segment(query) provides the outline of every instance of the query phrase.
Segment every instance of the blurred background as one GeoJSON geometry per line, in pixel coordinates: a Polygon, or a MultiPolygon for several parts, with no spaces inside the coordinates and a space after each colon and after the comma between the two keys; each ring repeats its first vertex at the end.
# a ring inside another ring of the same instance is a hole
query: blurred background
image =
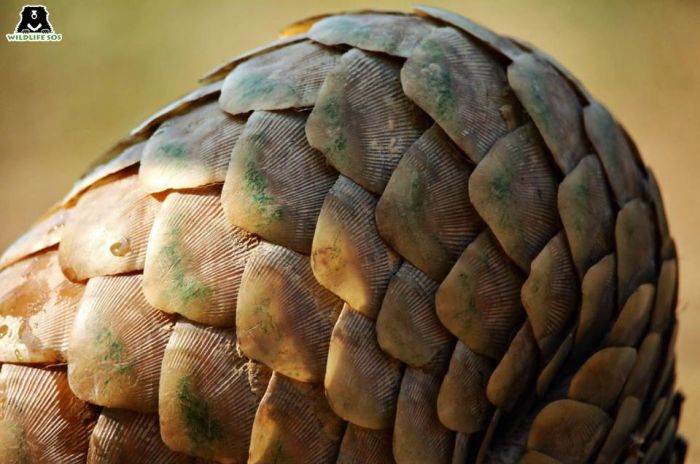
{"type": "MultiPolygon", "coordinates": [[[[5,0],[0,1],[0,64],[0,250],[4,248],[65,193],[87,165],[154,110],[194,88],[199,77],[224,60],[275,38],[277,31],[292,21],[324,12],[371,8],[407,10],[411,1],[375,0],[245,0],[69,1],[45,0],[54,29],[64,35],[62,43],[8,43],[3,37],[16,26],[23,1],[5,0]]],[[[690,462],[700,462],[700,355],[696,344],[700,334],[700,155],[700,2],[689,0],[587,0],[483,0],[435,1],[425,3],[459,12],[500,32],[523,38],[554,55],[583,81],[592,94],[606,104],[631,133],[659,180],[680,256],[681,288],[680,299],[679,384],[688,396],[680,428],[691,440],[690,462]]]]}

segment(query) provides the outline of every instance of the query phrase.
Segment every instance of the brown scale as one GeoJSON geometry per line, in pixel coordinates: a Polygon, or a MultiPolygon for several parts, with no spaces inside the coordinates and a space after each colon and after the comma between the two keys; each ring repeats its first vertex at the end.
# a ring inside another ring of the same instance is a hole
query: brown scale
{"type": "Polygon", "coordinates": [[[63,231],[71,210],[62,209],[61,207],[55,206],[50,210],[25,233],[12,243],[3,253],[0,257],[0,270],[35,253],[39,252],[54,246],[60,242],[63,231]]]}
{"type": "Polygon", "coordinates": [[[336,464],[393,464],[395,461],[392,452],[392,435],[391,430],[376,430],[366,429],[351,423],[347,425],[336,462],[336,464]]]}
{"type": "Polygon", "coordinates": [[[449,330],[473,351],[497,359],[505,352],[513,335],[521,324],[525,314],[520,299],[520,290],[525,278],[518,268],[505,255],[491,232],[486,230],[468,245],[440,286],[435,299],[437,314],[443,324],[449,330]]]}
{"type": "Polygon", "coordinates": [[[167,448],[160,437],[158,415],[141,414],[130,411],[118,409],[103,409],[95,427],[92,432],[87,459],[87,464],[106,464],[126,462],[133,464],[193,464],[193,458],[184,454],[177,453],[167,448]]]}
{"type": "Polygon", "coordinates": [[[150,304],[165,312],[181,314],[192,320],[216,326],[234,327],[236,300],[245,264],[249,255],[259,242],[258,238],[241,229],[231,226],[225,217],[220,200],[221,186],[210,186],[203,190],[170,193],[165,200],[156,218],[150,236],[144,271],[144,293],[150,304]]]}
{"type": "Polygon", "coordinates": [[[612,203],[602,168],[598,159],[595,155],[589,155],[584,158],[562,182],[559,187],[558,196],[558,209],[571,251],[573,260],[580,276],[583,277],[590,267],[614,249],[614,234],[615,216],[611,207],[612,203]]]}
{"type": "Polygon", "coordinates": [[[651,170],[647,168],[647,191],[654,206],[660,242],[661,259],[669,259],[675,257],[675,252],[672,238],[670,236],[669,227],[666,215],[664,203],[661,194],[656,178],[651,170]]]}
{"type": "Polygon", "coordinates": [[[605,108],[600,104],[595,102],[583,109],[584,121],[587,134],[600,159],[619,207],[621,208],[629,201],[642,196],[644,191],[643,175],[636,162],[632,148],[628,142],[623,131],[605,108]]]}
{"type": "Polygon", "coordinates": [[[649,333],[642,342],[638,350],[636,361],[628,377],[622,393],[622,398],[629,396],[634,396],[642,401],[645,399],[652,380],[657,370],[660,359],[661,351],[661,337],[656,333],[649,333]]]}
{"type": "Polygon", "coordinates": [[[328,354],[328,360],[324,382],[329,403],[335,412],[344,419],[357,425],[372,429],[387,429],[393,424],[402,371],[400,363],[383,352],[377,342],[374,322],[345,304],[333,331],[328,354]]]}
{"type": "Polygon", "coordinates": [[[54,250],[49,250],[11,265],[0,272],[0,362],[33,363],[52,363],[65,361],[68,341],[74,318],[84,291],[84,285],[73,283],[67,280],[61,271],[58,261],[58,253],[54,250]]]}
{"type": "Polygon", "coordinates": [[[402,464],[450,464],[453,453],[455,434],[446,428],[439,420],[436,405],[441,379],[415,368],[407,368],[403,377],[397,404],[397,413],[393,433],[393,453],[396,461],[402,464]]]}
{"type": "Polygon", "coordinates": [[[400,257],[382,240],[377,231],[374,216],[377,199],[345,176],[340,176],[327,195],[320,213],[312,246],[311,263],[314,274],[319,283],[347,302],[349,306],[372,319],[376,318],[386,288],[393,273],[397,271],[401,261],[400,257]]]}
{"type": "Polygon", "coordinates": [[[342,439],[345,426],[343,421],[332,412],[324,396],[323,386],[295,381],[275,372],[272,377],[258,408],[252,430],[250,450],[247,462],[252,464],[289,463],[323,464],[334,462],[342,439]]]}
{"type": "Polygon", "coordinates": [[[611,411],[615,405],[636,360],[636,350],[631,347],[608,347],[597,352],[587,359],[572,378],[569,386],[568,397],[576,400],[595,405],[606,411],[611,411]]]}
{"type": "Polygon", "coordinates": [[[113,176],[96,184],[82,195],[67,221],[59,247],[59,256],[61,268],[68,278],[75,281],[81,281],[91,277],[126,273],[143,269],[149,235],[160,203],[141,188],[137,175],[131,170],[113,176]]]}
{"type": "Polygon", "coordinates": [[[672,401],[668,396],[663,396],[653,403],[653,407],[643,424],[639,424],[638,437],[639,441],[649,442],[653,434],[659,430],[661,426],[662,416],[670,409],[672,401]]]}
{"type": "Polygon", "coordinates": [[[43,369],[5,364],[0,371],[0,387],[3,391],[0,403],[0,463],[42,463],[81,464],[85,462],[88,449],[88,440],[97,416],[95,409],[74,397],[69,387],[65,370],[61,369],[43,369]]]}
{"type": "Polygon", "coordinates": [[[327,17],[315,22],[308,32],[309,37],[313,40],[329,46],[336,45],[346,45],[369,51],[380,52],[399,57],[408,57],[421,39],[427,35],[433,27],[428,21],[414,16],[362,13],[364,14],[350,14],[327,17]]]}
{"type": "Polygon", "coordinates": [[[463,154],[437,125],[433,125],[405,153],[392,175],[377,205],[376,216],[377,226],[381,236],[402,256],[438,282],[444,278],[466,245],[485,227],[470,201],[468,191],[468,179],[473,169],[466,161],[463,154]]]}
{"type": "Polygon", "coordinates": [[[651,391],[650,402],[653,403],[663,394],[673,389],[673,382],[675,378],[675,367],[676,353],[675,349],[678,336],[679,325],[676,320],[667,339],[664,352],[662,354],[661,362],[658,373],[652,384],[653,387],[651,391]]]}
{"type": "Polygon", "coordinates": [[[654,304],[655,288],[653,284],[642,284],[632,293],[625,303],[616,320],[605,339],[605,344],[609,346],[637,346],[646,332],[651,317],[652,309],[654,304]]]}
{"type": "Polygon", "coordinates": [[[549,160],[549,156],[534,125],[530,123],[515,130],[497,141],[482,161],[476,167],[469,180],[469,192],[471,200],[480,216],[484,219],[508,255],[526,272],[530,272],[530,263],[559,229],[559,220],[557,210],[557,197],[558,181],[557,174],[549,160]]]}
{"type": "Polygon", "coordinates": [[[320,87],[329,71],[334,68],[340,56],[335,50],[307,41],[303,41],[253,56],[237,65],[225,78],[218,103],[223,110],[232,114],[240,114],[255,110],[269,110],[311,107],[315,104],[320,87]]]}
{"type": "Polygon", "coordinates": [[[577,360],[581,361],[595,349],[608,331],[612,322],[612,318],[616,307],[615,297],[616,293],[616,261],[614,253],[606,256],[589,268],[583,277],[581,288],[581,307],[574,340],[574,356],[577,360]]]}
{"type": "Polygon", "coordinates": [[[294,112],[276,112],[256,111],[249,117],[240,139],[230,154],[230,162],[221,199],[227,219],[236,226],[256,234],[269,241],[306,254],[310,252],[316,221],[326,194],[337,178],[337,173],[327,165],[322,155],[310,146],[305,135],[306,114],[294,112]]]}
{"type": "Polygon", "coordinates": [[[599,452],[596,460],[596,464],[606,464],[616,462],[623,451],[630,443],[630,438],[640,420],[641,412],[641,403],[636,397],[627,397],[621,403],[617,411],[614,421],[606,438],[599,452]]]}
{"type": "Polygon", "coordinates": [[[467,155],[475,164],[481,160],[496,141],[518,125],[520,108],[517,99],[508,85],[503,67],[471,39],[453,28],[446,27],[435,29],[416,46],[401,70],[401,80],[405,94],[434,119],[467,155]]]}
{"type": "Polygon", "coordinates": [[[435,315],[435,292],[439,285],[409,263],[404,262],[389,283],[376,323],[376,329],[378,342],[382,349],[394,357],[413,367],[422,367],[441,357],[448,348],[451,352],[452,337],[435,315]]]}
{"type": "Polygon", "coordinates": [[[548,404],[539,412],[532,424],[529,434],[527,444],[528,449],[539,451],[554,458],[566,463],[587,463],[606,437],[612,421],[606,413],[596,406],[568,399],[554,401],[548,404]]]}
{"type": "Polygon", "coordinates": [[[522,301],[533,329],[533,333],[542,352],[547,357],[558,347],[564,335],[564,331],[578,310],[579,291],[575,284],[578,279],[569,252],[564,234],[560,232],[547,244],[533,262],[531,272],[522,288],[522,301]]]}
{"type": "Polygon", "coordinates": [[[668,329],[674,316],[675,303],[677,298],[678,282],[678,276],[677,263],[675,259],[670,259],[662,263],[657,285],[657,289],[654,307],[651,319],[650,331],[662,333],[668,329]]]}
{"type": "Polygon", "coordinates": [[[236,310],[236,329],[239,346],[245,355],[265,364],[279,373],[299,381],[310,382],[321,382],[324,376],[331,333],[342,308],[342,301],[318,284],[312,273],[308,257],[279,246],[264,243],[253,252],[243,274],[236,310]]]}
{"type": "Polygon", "coordinates": [[[163,122],[145,144],[139,172],[140,180],[145,190],[151,193],[174,189],[194,188],[214,183],[222,183],[225,179],[231,151],[239,137],[245,123],[243,118],[231,116],[221,110],[215,101],[163,122]]]}
{"type": "Polygon", "coordinates": [[[172,327],[172,318],[149,305],[142,294],[142,275],[131,275],[96,277],[89,280],[73,326],[68,348],[68,377],[74,394],[85,401],[104,406],[144,412],[156,412],[158,405],[158,385],[163,355],[172,327]]]}
{"type": "Polygon", "coordinates": [[[539,397],[544,398],[555,378],[567,361],[573,347],[574,337],[573,332],[570,332],[555,351],[551,358],[543,368],[538,376],[536,384],[536,391],[539,397]]]}
{"type": "Polygon", "coordinates": [[[530,450],[525,452],[525,453],[522,457],[518,462],[520,464],[559,464],[561,462],[545,454],[538,451],[530,450]]]}
{"type": "Polygon", "coordinates": [[[541,133],[557,164],[564,174],[569,174],[586,154],[587,145],[583,125],[582,110],[575,92],[566,80],[548,61],[528,52],[517,57],[508,67],[508,80],[511,87],[541,133]]]}
{"type": "Polygon", "coordinates": [[[462,343],[458,342],[451,358],[448,371],[442,382],[437,400],[437,411],[441,422],[449,429],[468,434],[484,430],[491,419],[492,407],[486,395],[487,384],[496,364],[494,360],[475,353],[462,343]]]}
{"type": "Polygon", "coordinates": [[[400,77],[401,63],[383,56],[356,49],[352,49],[343,55],[338,64],[329,74],[320,90],[317,101],[309,117],[306,127],[306,133],[310,144],[324,154],[330,165],[372,193],[381,194],[394,169],[405,152],[431,124],[428,117],[406,97],[401,86],[400,77]]]}
{"type": "Polygon", "coordinates": [[[240,355],[236,349],[236,337],[232,330],[206,327],[181,319],[177,323],[165,351],[159,394],[159,411],[161,435],[168,448],[198,457],[228,463],[245,462],[248,455],[251,429],[260,400],[264,393],[271,372],[267,368],[253,363],[240,355]]]}
{"type": "Polygon", "coordinates": [[[529,389],[536,376],[539,364],[540,353],[529,322],[525,322],[515,336],[508,349],[488,380],[486,391],[487,399],[498,408],[505,411],[512,410],[523,393],[529,389]]]}
{"type": "Polygon", "coordinates": [[[621,209],[618,215],[615,228],[615,236],[617,253],[618,275],[618,299],[620,306],[637,288],[641,283],[656,283],[657,276],[656,263],[656,252],[657,248],[655,227],[652,221],[652,213],[648,205],[640,200],[632,200],[621,209]]]}

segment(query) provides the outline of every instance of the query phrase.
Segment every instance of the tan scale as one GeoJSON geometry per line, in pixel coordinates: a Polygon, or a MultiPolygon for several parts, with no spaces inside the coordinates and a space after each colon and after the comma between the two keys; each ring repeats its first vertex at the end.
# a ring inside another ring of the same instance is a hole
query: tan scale
{"type": "Polygon", "coordinates": [[[401,464],[449,464],[453,454],[455,434],[446,428],[439,418],[436,405],[441,382],[440,378],[415,368],[407,368],[403,376],[397,404],[397,413],[393,431],[393,454],[397,462],[401,464]]]}
{"type": "Polygon", "coordinates": [[[375,430],[389,428],[393,424],[402,373],[401,364],[382,351],[376,339],[374,322],[345,304],[333,331],[328,354],[328,360],[324,383],[328,400],[332,408],[340,417],[359,426],[375,430]]]}
{"type": "Polygon", "coordinates": [[[231,116],[221,110],[215,101],[193,109],[185,114],[172,117],[161,124],[145,145],[139,171],[139,178],[145,190],[151,193],[174,189],[195,188],[210,184],[224,182],[232,148],[237,141],[245,123],[243,118],[231,116]]]}
{"type": "Polygon", "coordinates": [[[538,451],[532,450],[528,450],[518,462],[521,464],[561,464],[561,461],[555,459],[545,454],[538,451]]]}
{"type": "Polygon", "coordinates": [[[344,422],[329,408],[321,385],[299,382],[288,378],[278,373],[274,373],[258,408],[253,426],[249,456],[247,462],[252,464],[291,463],[325,464],[333,461],[337,454],[345,427],[344,422]]]}
{"type": "Polygon", "coordinates": [[[586,155],[587,145],[583,125],[582,110],[576,93],[562,75],[546,60],[529,53],[518,56],[508,67],[508,81],[521,103],[535,123],[561,171],[568,175],[586,155]]]}
{"type": "Polygon", "coordinates": [[[403,94],[400,79],[401,63],[380,55],[353,49],[344,54],[336,66],[329,74],[319,92],[318,99],[309,117],[306,128],[306,134],[310,144],[324,154],[330,165],[372,193],[381,194],[393,171],[404,153],[430,125],[429,118],[403,94]]]}
{"type": "Polygon", "coordinates": [[[323,204],[316,227],[311,254],[311,263],[314,274],[319,283],[341,298],[357,311],[372,319],[376,318],[386,288],[392,275],[399,267],[401,259],[379,236],[375,222],[374,213],[377,201],[375,197],[348,178],[341,175],[328,193],[323,204]]]}
{"type": "Polygon", "coordinates": [[[243,230],[230,225],[224,215],[220,199],[221,185],[208,187],[202,190],[170,193],[164,201],[151,231],[144,271],[143,293],[152,306],[169,313],[177,313],[195,321],[221,327],[234,327],[236,300],[245,264],[249,255],[259,242],[258,238],[243,230]]]}
{"type": "Polygon", "coordinates": [[[557,376],[565,365],[572,350],[574,341],[574,337],[573,332],[569,332],[544,367],[540,372],[537,378],[536,385],[536,392],[542,399],[546,395],[557,376]]]}
{"type": "Polygon", "coordinates": [[[524,272],[529,272],[531,262],[559,229],[559,220],[557,210],[557,198],[558,178],[536,128],[530,123],[515,130],[497,141],[476,168],[469,179],[469,196],[479,214],[483,218],[506,252],[524,272]]]}
{"type": "Polygon", "coordinates": [[[614,249],[614,233],[615,217],[612,207],[612,203],[601,165],[596,155],[588,155],[571,171],[559,186],[558,195],[558,206],[559,212],[571,251],[572,257],[580,276],[583,277],[589,268],[614,249]]]}
{"type": "Polygon", "coordinates": [[[513,335],[520,326],[525,315],[520,298],[520,289],[525,279],[520,271],[505,254],[491,232],[487,230],[481,233],[473,242],[468,245],[438,289],[435,300],[437,314],[444,326],[449,330],[473,351],[497,359],[505,352],[513,335]]]}
{"type": "Polygon", "coordinates": [[[158,399],[161,436],[166,445],[173,450],[224,463],[244,463],[248,455],[251,430],[259,402],[266,389],[270,374],[269,369],[253,363],[239,354],[236,349],[236,337],[234,331],[203,326],[181,318],[176,324],[165,351],[158,399]]]}
{"type": "Polygon", "coordinates": [[[57,245],[60,241],[65,224],[70,214],[70,211],[57,206],[52,208],[26,232],[12,243],[0,256],[0,271],[12,264],[33,254],[57,245]]]}
{"type": "Polygon", "coordinates": [[[0,369],[0,462],[11,464],[20,463],[44,463],[81,464],[86,461],[89,437],[97,417],[96,409],[76,398],[69,387],[65,369],[56,368],[48,369],[8,364],[4,364],[0,369]]]}
{"type": "Polygon", "coordinates": [[[0,362],[31,363],[42,363],[65,362],[70,332],[85,286],[68,281],[59,267],[57,250],[49,250],[11,265],[0,272],[0,362]]]}
{"type": "Polygon", "coordinates": [[[308,257],[280,246],[264,243],[252,253],[244,271],[237,303],[236,318],[236,331],[240,348],[245,355],[265,364],[279,373],[302,382],[323,382],[331,333],[342,308],[342,301],[318,284],[313,275],[308,257]]]}
{"type": "Polygon", "coordinates": [[[548,243],[532,263],[531,272],[524,284],[521,291],[523,304],[532,326],[534,335],[541,350],[547,356],[554,351],[564,337],[564,331],[569,324],[578,309],[579,291],[576,287],[577,277],[564,234],[560,232],[548,243]]]}
{"type": "Polygon", "coordinates": [[[472,39],[452,28],[443,27],[435,29],[416,46],[401,70],[401,81],[405,94],[434,119],[475,164],[482,159],[497,139],[504,136],[518,125],[520,108],[515,96],[508,86],[505,70],[472,39]]]}
{"type": "Polygon", "coordinates": [[[340,55],[337,51],[308,41],[303,41],[296,43],[292,43],[282,48],[275,49],[253,56],[237,65],[225,78],[219,99],[219,105],[225,111],[232,114],[240,114],[255,110],[272,110],[311,107],[315,104],[319,90],[329,71],[334,68],[340,55]]]}
{"type": "Polygon", "coordinates": [[[439,285],[409,263],[404,262],[389,283],[376,323],[377,340],[382,349],[395,358],[413,367],[424,367],[449,355],[447,351],[451,353],[453,338],[438,319],[435,313],[435,292],[439,285]]]}
{"type": "Polygon", "coordinates": [[[175,452],[166,447],[160,437],[158,416],[154,414],[143,414],[121,409],[110,409],[104,408],[92,432],[87,460],[87,464],[106,464],[127,462],[131,464],[193,464],[193,460],[190,456],[175,452]]]}
{"type": "Polygon", "coordinates": [[[437,412],[442,423],[449,429],[468,434],[484,430],[490,421],[493,408],[486,396],[486,386],[496,364],[493,360],[485,356],[475,353],[462,343],[458,342],[455,348],[447,371],[442,382],[437,399],[437,412]]]}
{"type": "Polygon", "coordinates": [[[144,265],[149,235],[156,214],[161,203],[142,189],[137,176],[134,172],[128,171],[102,180],[82,195],[70,216],[66,224],[59,247],[59,257],[61,268],[68,278],[75,281],[81,281],[91,277],[118,274],[142,270],[144,265]]]}
{"type": "Polygon", "coordinates": [[[120,408],[143,412],[156,412],[158,407],[158,389],[164,350],[172,330],[173,318],[149,305],[142,293],[142,276],[137,274],[99,277],[92,278],[88,283],[73,325],[68,348],[68,377],[72,391],[81,399],[96,404],[113,408],[120,408]]]}
{"type": "Polygon", "coordinates": [[[305,136],[306,113],[256,111],[249,117],[240,139],[230,154],[230,161],[221,199],[226,217],[233,225],[254,233],[267,240],[305,254],[310,252],[316,222],[326,194],[337,178],[337,173],[327,165],[322,154],[311,147],[305,136]]]}
{"type": "Polygon", "coordinates": [[[622,397],[633,396],[642,401],[646,398],[654,373],[657,370],[661,355],[661,337],[656,333],[649,333],[642,342],[638,350],[636,360],[622,392],[622,397]]]}
{"type": "Polygon", "coordinates": [[[611,411],[615,404],[628,378],[636,360],[636,350],[631,347],[607,347],[597,352],[587,359],[572,378],[568,393],[569,398],[595,405],[606,411],[611,411]]]}
{"type": "Polygon", "coordinates": [[[627,397],[621,403],[609,432],[599,452],[596,460],[596,464],[605,464],[616,461],[627,444],[631,435],[639,422],[641,413],[641,403],[636,397],[627,397]]]}
{"type": "Polygon", "coordinates": [[[377,225],[380,235],[407,260],[438,282],[444,278],[466,245],[471,242],[485,226],[470,202],[468,191],[468,179],[473,169],[462,153],[437,125],[432,125],[405,153],[392,175],[377,205],[376,215],[377,225]]]}
{"type": "Polygon", "coordinates": [[[392,464],[395,462],[392,451],[392,435],[391,430],[374,430],[368,429],[349,423],[346,428],[335,464],[392,464]]]}
{"type": "Polygon", "coordinates": [[[617,318],[607,335],[604,343],[609,346],[637,346],[640,342],[645,334],[650,320],[654,302],[655,290],[655,286],[651,284],[642,284],[633,292],[627,300],[619,313],[617,318]]]}
{"type": "Polygon", "coordinates": [[[660,269],[654,306],[651,321],[650,330],[656,332],[663,333],[671,325],[674,314],[675,303],[677,298],[678,284],[678,278],[677,261],[674,259],[663,261],[660,269]]]}

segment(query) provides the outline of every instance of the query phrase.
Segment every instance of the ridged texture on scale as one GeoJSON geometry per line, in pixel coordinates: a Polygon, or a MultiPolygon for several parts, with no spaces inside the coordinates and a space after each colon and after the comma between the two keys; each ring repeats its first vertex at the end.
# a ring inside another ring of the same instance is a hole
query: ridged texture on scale
{"type": "Polygon", "coordinates": [[[679,256],[669,229],[659,185],[625,130],[560,63],[526,42],[503,37],[463,17],[431,7],[417,7],[414,14],[365,11],[307,18],[283,30],[282,38],[226,61],[202,79],[203,85],[154,113],[108,150],[56,205],[0,257],[0,463],[80,463],[436,464],[683,463],[687,446],[677,433],[683,397],[675,388],[679,256]]]}

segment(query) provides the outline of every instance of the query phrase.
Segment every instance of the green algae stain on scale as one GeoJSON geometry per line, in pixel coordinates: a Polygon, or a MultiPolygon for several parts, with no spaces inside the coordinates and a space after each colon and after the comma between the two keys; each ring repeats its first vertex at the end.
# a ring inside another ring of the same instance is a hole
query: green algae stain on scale
{"type": "Polygon", "coordinates": [[[187,150],[185,144],[181,142],[171,142],[162,144],[158,147],[158,151],[163,157],[179,159],[185,157],[187,154],[187,150]]]}
{"type": "Polygon", "coordinates": [[[250,199],[249,213],[256,215],[259,219],[259,223],[255,226],[262,229],[284,218],[284,211],[282,206],[276,204],[274,197],[268,191],[267,182],[265,177],[259,168],[253,156],[249,153],[245,158],[245,166],[244,183],[246,191],[250,199]]]}
{"type": "Polygon", "coordinates": [[[222,439],[224,435],[220,422],[214,418],[210,410],[209,403],[196,392],[192,381],[191,376],[185,376],[178,381],[177,390],[177,397],[181,415],[183,421],[186,429],[187,436],[196,448],[209,447],[215,442],[222,439]]]}
{"type": "MultiPolygon", "coordinates": [[[[100,365],[108,367],[105,370],[116,376],[123,376],[133,373],[135,364],[131,361],[125,361],[126,355],[123,343],[116,338],[109,328],[103,328],[97,332],[95,339],[95,343],[97,347],[99,355],[99,361],[100,365]]],[[[111,383],[113,377],[109,376],[102,382],[105,387],[111,383]]]]}

